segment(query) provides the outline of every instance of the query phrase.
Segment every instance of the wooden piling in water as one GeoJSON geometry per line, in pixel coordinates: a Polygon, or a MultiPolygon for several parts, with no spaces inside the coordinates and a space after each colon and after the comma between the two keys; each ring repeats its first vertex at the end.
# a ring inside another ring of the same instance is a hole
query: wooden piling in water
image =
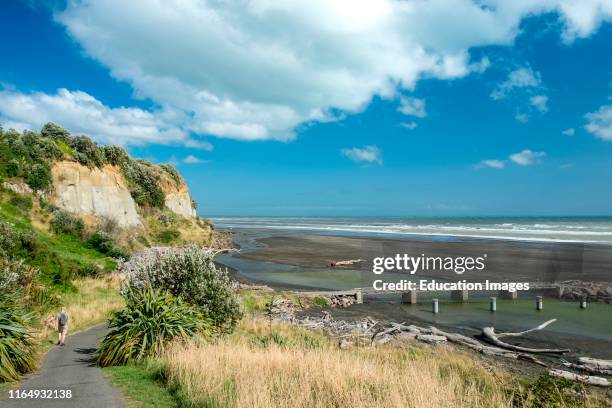
{"type": "Polygon", "coordinates": [[[491,312],[495,312],[496,310],[496,297],[491,297],[490,300],[490,310],[491,312]]]}
{"type": "Polygon", "coordinates": [[[467,302],[468,300],[468,290],[454,290],[452,291],[451,292],[451,299],[455,301],[467,302]]]}
{"type": "Polygon", "coordinates": [[[580,308],[582,309],[586,309],[587,307],[587,299],[586,297],[582,297],[580,303],[580,308]]]}
{"type": "Polygon", "coordinates": [[[417,304],[417,291],[412,290],[414,291],[403,292],[402,294],[401,303],[406,304],[417,304]]]}
{"type": "Polygon", "coordinates": [[[537,296],[536,299],[536,308],[539,312],[540,311],[543,309],[543,297],[541,296],[537,296]]]}
{"type": "Polygon", "coordinates": [[[434,314],[438,314],[439,312],[439,308],[438,299],[436,298],[435,297],[432,301],[432,311],[434,314]]]}

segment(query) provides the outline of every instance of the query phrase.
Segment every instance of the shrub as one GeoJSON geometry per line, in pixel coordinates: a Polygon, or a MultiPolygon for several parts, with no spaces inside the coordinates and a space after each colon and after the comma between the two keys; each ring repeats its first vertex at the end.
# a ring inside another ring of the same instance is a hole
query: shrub
{"type": "Polygon", "coordinates": [[[73,157],[80,163],[89,167],[102,167],[105,162],[105,157],[103,149],[99,147],[95,142],[86,136],[77,136],[70,140],[70,147],[75,150],[73,157]]]}
{"type": "Polygon", "coordinates": [[[6,169],[5,170],[7,177],[18,177],[20,168],[18,160],[14,159],[10,159],[6,165],[6,169]]]}
{"type": "Polygon", "coordinates": [[[42,162],[37,162],[39,163],[34,163],[27,167],[24,173],[24,177],[25,181],[32,189],[41,191],[46,190],[50,187],[52,183],[52,179],[51,170],[49,164],[42,162]]]}
{"type": "Polygon", "coordinates": [[[79,277],[85,277],[94,278],[100,276],[101,270],[100,268],[93,264],[87,264],[83,266],[82,266],[76,271],[76,275],[79,277]]]}
{"type": "Polygon", "coordinates": [[[146,206],[159,208],[163,208],[165,204],[165,196],[159,185],[159,177],[146,162],[142,161],[128,160],[121,163],[122,172],[130,188],[130,192],[136,203],[142,206],[146,206]]]}
{"type": "Polygon", "coordinates": [[[581,385],[566,379],[560,378],[554,378],[547,375],[542,375],[529,381],[522,381],[519,392],[513,394],[513,401],[515,406],[552,407],[565,406],[569,407],[578,406],[583,406],[577,396],[581,394],[581,385]]]}
{"type": "Polygon", "coordinates": [[[157,238],[160,242],[167,244],[172,242],[176,240],[180,237],[180,231],[174,228],[168,228],[158,233],[157,238]]]}
{"type": "Polygon", "coordinates": [[[62,127],[54,123],[50,122],[44,125],[41,130],[41,136],[49,138],[56,140],[64,141],[65,142],[69,140],[70,136],[70,132],[62,127]]]}
{"type": "Polygon", "coordinates": [[[31,319],[32,315],[24,313],[13,302],[5,300],[0,300],[0,382],[4,382],[17,380],[21,374],[27,373],[35,368],[35,364],[34,351],[30,333],[27,328],[27,325],[31,319]]]}
{"type": "Polygon", "coordinates": [[[102,366],[122,365],[160,354],[167,343],[174,339],[186,339],[193,336],[197,333],[212,335],[210,323],[204,318],[201,312],[185,303],[179,298],[164,290],[154,290],[149,287],[144,290],[131,290],[124,294],[126,305],[123,309],[114,313],[109,325],[111,330],[101,342],[98,354],[97,363],[102,366]]]}
{"type": "Polygon", "coordinates": [[[109,235],[102,231],[98,231],[91,235],[87,241],[86,244],[87,247],[95,249],[102,253],[107,255],[113,258],[117,258],[128,259],[129,255],[126,251],[116,245],[113,239],[109,235]]]}
{"type": "Polygon", "coordinates": [[[226,272],[216,268],[212,255],[209,251],[193,246],[183,248],[161,254],[153,259],[136,265],[134,269],[130,272],[123,291],[130,290],[130,288],[143,290],[149,287],[168,290],[173,294],[198,307],[206,317],[210,319],[216,327],[223,331],[232,331],[241,316],[239,303],[231,287],[229,278],[226,272]]]}
{"type": "Polygon", "coordinates": [[[0,258],[0,301],[15,298],[29,291],[29,287],[33,281],[38,271],[34,268],[24,263],[24,261],[20,259],[19,260],[6,258],[0,258]]]}
{"type": "Polygon", "coordinates": [[[82,236],[84,227],[83,221],[69,212],[61,209],[54,212],[54,217],[50,223],[52,231],[57,234],[62,234],[73,235],[78,237],[82,236]]]}
{"type": "Polygon", "coordinates": [[[181,185],[183,181],[180,175],[176,169],[175,167],[170,164],[162,164],[161,163],[160,168],[169,174],[174,181],[176,185],[177,189],[181,185]]]}
{"type": "Polygon", "coordinates": [[[103,149],[106,161],[110,164],[115,165],[120,165],[124,162],[130,159],[127,153],[122,147],[116,146],[110,145],[112,146],[104,146],[103,149]]]}
{"type": "Polygon", "coordinates": [[[33,204],[33,202],[31,196],[24,195],[15,193],[11,198],[10,197],[9,203],[14,206],[20,208],[21,210],[28,211],[32,208],[33,204]]]}

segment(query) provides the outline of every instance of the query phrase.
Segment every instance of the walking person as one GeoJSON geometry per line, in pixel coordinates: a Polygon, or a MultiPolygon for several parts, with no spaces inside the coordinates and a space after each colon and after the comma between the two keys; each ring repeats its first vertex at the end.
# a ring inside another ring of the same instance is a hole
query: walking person
{"type": "Polygon", "coordinates": [[[58,340],[57,345],[64,346],[65,342],[65,339],[68,327],[68,323],[69,317],[65,307],[62,307],[61,311],[57,314],[56,319],[58,334],[58,340]]]}

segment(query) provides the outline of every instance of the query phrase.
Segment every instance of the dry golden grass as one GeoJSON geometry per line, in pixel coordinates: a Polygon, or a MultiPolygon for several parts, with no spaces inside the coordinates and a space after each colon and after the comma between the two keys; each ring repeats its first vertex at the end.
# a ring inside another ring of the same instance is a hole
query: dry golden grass
{"type": "MultiPolygon", "coordinates": [[[[61,303],[66,309],[70,317],[69,324],[69,334],[83,330],[96,325],[105,321],[110,317],[112,311],[117,310],[124,306],[124,302],[119,292],[120,282],[120,278],[113,276],[101,278],[83,278],[72,281],[77,289],[76,293],[69,293],[62,296],[61,303]]],[[[57,311],[47,314],[40,336],[43,338],[53,334],[54,330],[53,326],[55,315],[57,311]]]]}
{"type": "Polygon", "coordinates": [[[377,348],[365,347],[341,350],[321,337],[302,330],[285,326],[273,326],[277,341],[267,344],[260,335],[269,330],[265,322],[245,321],[237,334],[214,344],[193,343],[172,345],[161,359],[162,367],[170,386],[176,388],[180,397],[197,406],[276,407],[408,407],[504,407],[510,405],[509,397],[505,394],[500,381],[465,355],[442,348],[428,349],[416,345],[409,349],[389,346],[377,348]]]}

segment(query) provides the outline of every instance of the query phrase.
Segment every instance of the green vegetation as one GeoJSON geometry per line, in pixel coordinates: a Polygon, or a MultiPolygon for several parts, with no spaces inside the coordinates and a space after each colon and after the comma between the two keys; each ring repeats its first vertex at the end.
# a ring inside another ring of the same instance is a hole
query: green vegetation
{"type": "Polygon", "coordinates": [[[198,310],[187,304],[179,297],[174,296],[166,291],[147,288],[143,290],[129,290],[123,294],[127,305],[122,310],[115,312],[110,322],[111,331],[106,335],[99,348],[98,364],[102,366],[122,365],[158,355],[163,351],[167,343],[175,338],[186,339],[197,334],[212,334],[210,324],[198,310]]]}
{"type": "Polygon", "coordinates": [[[103,369],[104,374],[108,377],[113,385],[119,387],[128,400],[128,408],[152,407],[161,408],[170,408],[180,406],[170,392],[161,381],[159,377],[159,369],[156,365],[150,366],[146,364],[131,365],[108,367],[103,369]]]}
{"type": "Polygon", "coordinates": [[[56,234],[63,234],[72,235],[76,237],[82,237],[84,229],[84,224],[82,220],[78,217],[69,212],[64,210],[59,209],[54,212],[52,221],[50,222],[51,230],[56,234]]]}
{"type": "Polygon", "coordinates": [[[32,370],[35,366],[35,362],[34,351],[30,333],[27,327],[32,317],[30,313],[24,312],[18,304],[7,297],[5,292],[0,298],[0,382],[4,382],[17,380],[19,376],[32,370]]]}
{"type": "Polygon", "coordinates": [[[162,243],[167,244],[171,243],[175,241],[179,238],[180,238],[180,231],[175,228],[168,228],[159,232],[157,236],[157,240],[162,243]]]}
{"type": "Polygon", "coordinates": [[[209,318],[218,329],[225,332],[231,332],[241,317],[241,313],[238,301],[231,287],[229,278],[226,272],[216,268],[215,264],[210,252],[195,246],[188,246],[182,250],[164,254],[150,263],[141,265],[128,277],[126,289],[134,289],[143,290],[149,287],[171,291],[173,295],[182,297],[185,301],[197,307],[205,317],[209,318]]]}
{"type": "Polygon", "coordinates": [[[183,182],[181,176],[173,166],[166,164],[158,167],[145,160],[133,160],[122,147],[114,146],[101,146],[87,136],[71,136],[67,130],[54,123],[46,123],[40,132],[26,131],[22,133],[12,130],[5,131],[0,127],[0,179],[20,177],[34,190],[47,191],[52,187],[51,168],[54,162],[61,160],[73,160],[91,168],[96,167],[101,168],[107,164],[119,166],[134,199],[142,207],[163,209],[165,205],[160,176],[161,172],[167,173],[178,188],[183,182]]]}

